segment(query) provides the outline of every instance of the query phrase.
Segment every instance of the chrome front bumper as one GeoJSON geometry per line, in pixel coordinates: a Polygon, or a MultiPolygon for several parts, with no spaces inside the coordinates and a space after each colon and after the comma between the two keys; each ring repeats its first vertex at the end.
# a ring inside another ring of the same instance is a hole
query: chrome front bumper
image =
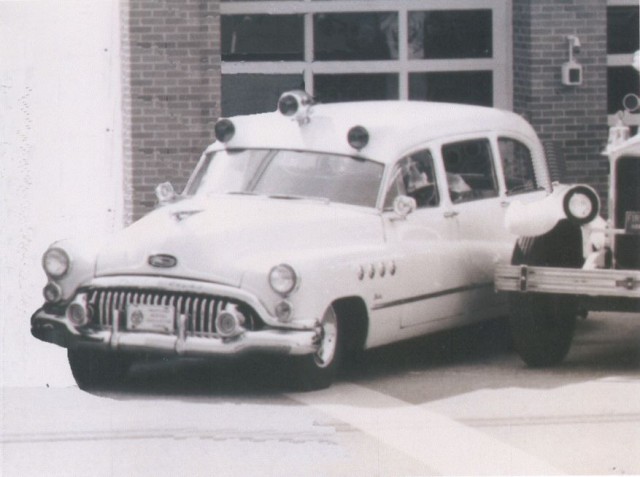
{"type": "Polygon", "coordinates": [[[640,271],[626,270],[594,269],[590,270],[531,266],[523,265],[502,265],[497,267],[495,275],[495,288],[499,291],[564,294],[577,295],[593,297],[608,297],[640,299],[640,271]]]}
{"type": "Polygon", "coordinates": [[[117,321],[111,329],[78,331],[63,317],[47,313],[44,309],[40,309],[31,317],[31,329],[33,336],[43,341],[54,343],[64,347],[89,347],[106,350],[134,352],[155,352],[165,354],[183,356],[211,356],[230,355],[249,352],[265,352],[294,355],[314,354],[318,349],[319,337],[319,330],[302,330],[266,329],[258,331],[246,331],[238,336],[231,338],[188,336],[179,325],[176,334],[168,334],[144,332],[133,332],[120,330],[117,321]]]}

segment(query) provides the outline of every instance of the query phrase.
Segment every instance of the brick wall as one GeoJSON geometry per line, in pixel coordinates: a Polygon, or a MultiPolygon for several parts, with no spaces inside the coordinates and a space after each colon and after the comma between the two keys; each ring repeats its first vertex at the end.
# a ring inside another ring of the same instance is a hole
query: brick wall
{"type": "Polygon", "coordinates": [[[607,160],[600,155],[607,138],[606,5],[606,0],[513,0],[514,44],[514,110],[527,118],[537,131],[549,153],[564,162],[565,182],[586,182],[596,187],[604,201],[606,196],[607,182],[607,160]],[[582,45],[581,52],[574,57],[583,67],[583,84],[579,86],[564,86],[561,82],[561,65],[569,59],[567,35],[578,35],[582,45]]]}
{"type": "Polygon", "coordinates": [[[127,0],[122,7],[124,80],[125,176],[125,196],[128,221],[135,220],[150,210],[156,204],[154,188],[159,183],[170,179],[178,192],[182,190],[190,173],[204,148],[213,141],[213,125],[220,113],[220,85],[219,2],[210,0],[127,0]]]}

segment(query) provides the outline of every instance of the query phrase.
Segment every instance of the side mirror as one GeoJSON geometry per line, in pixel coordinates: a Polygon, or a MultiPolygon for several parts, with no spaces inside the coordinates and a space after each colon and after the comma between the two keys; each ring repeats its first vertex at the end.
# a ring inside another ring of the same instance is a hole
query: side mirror
{"type": "Polygon", "coordinates": [[[175,200],[176,196],[175,190],[170,182],[165,182],[158,185],[155,189],[155,194],[158,201],[160,205],[164,205],[171,202],[175,200]]]}
{"type": "Polygon", "coordinates": [[[416,210],[417,204],[415,199],[405,195],[400,195],[394,199],[393,204],[393,209],[398,219],[404,219],[411,213],[416,210]]]}

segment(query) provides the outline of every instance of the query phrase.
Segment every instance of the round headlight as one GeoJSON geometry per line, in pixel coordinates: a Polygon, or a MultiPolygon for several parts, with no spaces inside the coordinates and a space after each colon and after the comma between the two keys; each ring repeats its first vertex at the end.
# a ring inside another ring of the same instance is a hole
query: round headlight
{"type": "Polygon", "coordinates": [[[269,274],[269,283],[274,291],[282,295],[286,295],[292,292],[297,285],[298,279],[296,272],[290,265],[285,264],[281,264],[272,268],[269,274]]]}
{"type": "Polygon", "coordinates": [[[569,191],[564,198],[563,205],[566,216],[573,222],[579,225],[583,225],[592,221],[597,215],[599,211],[599,199],[595,192],[590,188],[585,186],[577,186],[569,191]]]}
{"type": "Polygon", "coordinates": [[[70,263],[69,257],[64,250],[57,248],[53,248],[46,251],[42,260],[42,264],[45,271],[48,275],[54,278],[61,278],[67,273],[70,263]]]}

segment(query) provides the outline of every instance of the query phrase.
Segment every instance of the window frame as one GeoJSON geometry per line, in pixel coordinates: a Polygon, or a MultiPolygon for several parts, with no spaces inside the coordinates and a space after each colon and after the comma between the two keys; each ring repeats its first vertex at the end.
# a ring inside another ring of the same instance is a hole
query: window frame
{"type": "MultiPolygon", "coordinates": [[[[632,67],[634,53],[614,54],[607,54],[607,68],[624,67],[632,67]]],[[[637,0],[607,0],[607,8],[625,6],[636,7],[640,8],[637,0]]],[[[622,116],[624,124],[631,126],[640,126],[640,114],[629,113],[625,111],[622,116]]],[[[618,113],[608,114],[608,126],[614,126],[618,123],[619,117],[618,113]]],[[[620,105],[620,110],[622,110],[622,105],[620,105]]]]}
{"type": "Polygon", "coordinates": [[[267,12],[274,14],[304,14],[304,61],[268,61],[222,62],[222,75],[243,74],[302,74],[307,91],[313,95],[315,89],[313,82],[315,74],[393,73],[398,75],[398,99],[409,99],[409,73],[440,72],[491,71],[493,75],[493,106],[504,109],[512,110],[512,36],[511,3],[500,0],[451,0],[444,5],[440,0],[328,0],[308,1],[275,0],[271,1],[253,1],[221,2],[221,15],[260,14],[267,12]],[[423,10],[473,10],[488,9],[492,11],[492,58],[451,59],[410,59],[408,49],[408,15],[410,11],[423,10]],[[398,58],[393,60],[313,61],[314,42],[313,13],[348,13],[386,11],[398,12],[398,58]]]}

